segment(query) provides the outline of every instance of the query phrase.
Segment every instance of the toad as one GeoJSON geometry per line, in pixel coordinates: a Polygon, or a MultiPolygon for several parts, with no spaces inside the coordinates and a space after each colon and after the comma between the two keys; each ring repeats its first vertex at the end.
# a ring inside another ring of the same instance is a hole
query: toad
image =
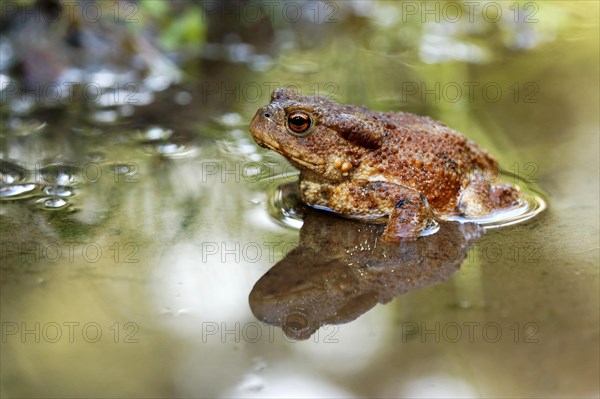
{"type": "Polygon", "coordinates": [[[373,112],[364,107],[339,104],[322,97],[303,97],[291,89],[279,88],[272,93],[271,102],[258,110],[249,127],[254,139],[260,146],[276,151],[285,157],[300,171],[299,182],[300,197],[309,206],[368,222],[386,224],[382,238],[391,243],[436,232],[437,220],[449,220],[461,217],[475,221],[499,209],[509,207],[518,201],[519,191],[514,187],[498,180],[498,163],[489,153],[458,132],[431,118],[404,112],[373,112]]]}

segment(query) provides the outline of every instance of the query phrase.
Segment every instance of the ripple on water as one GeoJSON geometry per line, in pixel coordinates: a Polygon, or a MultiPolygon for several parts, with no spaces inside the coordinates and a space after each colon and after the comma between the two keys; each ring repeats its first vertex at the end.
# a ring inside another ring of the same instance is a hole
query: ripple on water
{"type": "Polygon", "coordinates": [[[517,203],[513,206],[495,211],[484,217],[478,218],[469,218],[461,216],[455,216],[444,219],[450,221],[457,221],[463,223],[470,222],[474,222],[488,229],[492,229],[524,222],[534,217],[546,209],[547,205],[545,200],[538,194],[522,192],[517,203]]]}
{"type": "Polygon", "coordinates": [[[548,207],[546,201],[541,194],[525,181],[514,175],[508,172],[502,172],[501,177],[503,181],[514,181],[513,185],[519,189],[519,199],[513,206],[497,210],[483,217],[477,218],[469,218],[461,216],[454,216],[444,220],[457,221],[463,223],[470,222],[474,222],[488,229],[498,228],[524,222],[536,216],[545,210],[548,207]]]}
{"type": "Polygon", "coordinates": [[[290,177],[285,175],[280,175],[272,178],[268,178],[267,205],[267,210],[270,216],[277,222],[285,226],[297,229],[301,228],[303,223],[303,204],[298,193],[296,181],[290,181],[290,177]]]}
{"type": "MultiPolygon", "coordinates": [[[[516,182],[515,186],[519,188],[520,192],[519,199],[515,205],[511,207],[495,211],[490,214],[480,218],[469,218],[461,216],[452,216],[443,219],[449,221],[456,221],[461,223],[474,222],[488,229],[492,229],[524,222],[543,212],[548,206],[541,194],[516,177],[503,174],[502,176],[508,181],[507,177],[516,182]]],[[[267,184],[267,205],[269,215],[280,224],[297,229],[301,227],[303,222],[303,204],[299,196],[296,180],[290,181],[290,175],[281,175],[264,179],[267,184]]],[[[438,231],[439,226],[435,222],[421,235],[429,235],[438,231]]]]}

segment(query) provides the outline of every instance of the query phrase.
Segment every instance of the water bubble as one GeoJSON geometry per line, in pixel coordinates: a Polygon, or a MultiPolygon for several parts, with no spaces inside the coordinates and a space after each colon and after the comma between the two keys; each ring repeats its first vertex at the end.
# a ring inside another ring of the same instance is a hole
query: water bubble
{"type": "Polygon", "coordinates": [[[15,163],[8,161],[4,160],[0,160],[0,182],[9,184],[19,182],[25,179],[25,177],[27,174],[27,170],[19,165],[15,163]]]}
{"type": "Polygon", "coordinates": [[[156,151],[162,155],[167,157],[176,158],[181,158],[191,156],[196,153],[195,149],[184,145],[176,144],[161,144],[156,147],[156,151]]]}
{"type": "Polygon", "coordinates": [[[102,69],[97,71],[88,71],[88,77],[90,82],[94,82],[98,86],[107,88],[117,82],[119,74],[114,71],[107,69],[102,69]]]}
{"type": "Polygon", "coordinates": [[[10,104],[11,111],[12,111],[16,114],[24,114],[30,112],[35,104],[35,100],[31,97],[27,96],[23,96],[19,98],[14,100],[10,104]]]}
{"type": "Polygon", "coordinates": [[[197,153],[197,148],[184,145],[180,144],[173,143],[167,142],[169,143],[162,143],[154,145],[147,146],[145,150],[148,155],[156,155],[169,158],[183,158],[192,156],[197,153]]]}
{"type": "Polygon", "coordinates": [[[176,94],[174,98],[175,102],[180,105],[186,105],[190,104],[192,100],[192,96],[189,92],[185,91],[181,91],[177,93],[176,94]]]}
{"type": "Polygon", "coordinates": [[[257,54],[250,58],[249,67],[253,70],[259,72],[265,71],[273,67],[274,63],[273,59],[269,55],[257,54]]]}
{"type": "Polygon", "coordinates": [[[183,308],[175,310],[170,307],[166,306],[168,307],[163,308],[160,313],[163,315],[166,315],[175,317],[184,316],[188,314],[189,310],[185,308],[183,308]]]}
{"type": "Polygon", "coordinates": [[[134,165],[133,164],[117,163],[113,163],[109,168],[110,170],[116,174],[125,175],[133,175],[136,173],[136,169],[134,165]]]}
{"type": "Polygon", "coordinates": [[[473,305],[470,301],[462,299],[464,300],[458,300],[458,307],[462,309],[470,309],[474,306],[473,305]]]}
{"type": "Polygon", "coordinates": [[[11,200],[16,199],[27,198],[33,196],[38,186],[32,183],[28,183],[24,184],[0,184],[0,198],[4,200],[11,200]]]}
{"type": "Polygon", "coordinates": [[[231,44],[226,46],[226,52],[227,50],[229,60],[234,63],[240,63],[248,61],[255,52],[254,46],[248,44],[242,43],[231,44]]]}
{"type": "MultiPolygon", "coordinates": [[[[0,73],[0,92],[4,91],[7,87],[9,87],[12,82],[12,79],[8,76],[0,73]]],[[[0,55],[2,46],[0,44],[0,55]]]]}
{"type": "Polygon", "coordinates": [[[83,82],[84,76],[84,72],[81,68],[71,67],[67,67],[60,73],[60,82],[63,84],[70,84],[79,83],[83,82]]]}
{"type": "Polygon", "coordinates": [[[113,110],[100,110],[102,111],[97,111],[93,113],[92,114],[92,118],[95,122],[106,123],[112,123],[116,121],[118,116],[117,112],[113,110]]]}
{"type": "Polygon", "coordinates": [[[259,165],[251,165],[247,167],[244,170],[245,175],[249,177],[259,176],[262,172],[262,171],[259,165]]]}
{"type": "Polygon", "coordinates": [[[50,185],[51,186],[47,186],[42,190],[48,195],[58,197],[68,197],[74,195],[74,191],[73,188],[68,186],[50,185]]]}
{"type": "Polygon", "coordinates": [[[134,106],[133,106],[129,104],[124,104],[126,105],[122,105],[119,109],[119,112],[121,116],[126,117],[132,116],[134,114],[135,110],[134,106]]]}
{"type": "Polygon", "coordinates": [[[256,162],[260,162],[262,159],[262,155],[257,153],[251,153],[253,154],[248,154],[248,157],[250,161],[256,162]]]}
{"type": "Polygon", "coordinates": [[[235,149],[235,152],[239,154],[249,154],[256,153],[256,145],[245,138],[240,138],[242,139],[237,140],[237,145],[235,149]]]}
{"type": "Polygon", "coordinates": [[[284,69],[295,74],[304,75],[309,75],[314,74],[319,72],[319,63],[308,60],[298,60],[298,58],[294,56],[295,57],[286,57],[282,58],[281,66],[284,69]]]}
{"type": "Polygon", "coordinates": [[[41,199],[37,201],[43,209],[54,210],[61,209],[65,207],[69,204],[68,201],[63,198],[57,197],[52,197],[48,198],[41,198],[41,199]]]}
{"type": "Polygon", "coordinates": [[[165,76],[160,74],[151,74],[143,80],[143,85],[152,91],[158,92],[162,91],[169,87],[174,80],[169,76],[165,76]]]}
{"type": "Polygon", "coordinates": [[[70,165],[63,163],[53,163],[45,166],[40,169],[41,177],[44,181],[55,184],[60,185],[67,185],[75,182],[78,171],[77,164],[70,165]]]}
{"type": "Polygon", "coordinates": [[[230,112],[232,113],[226,113],[221,116],[221,121],[224,125],[233,126],[241,124],[242,119],[239,113],[230,112]]]}
{"type": "Polygon", "coordinates": [[[160,144],[156,146],[155,147],[156,151],[164,155],[168,155],[176,153],[184,146],[181,146],[174,143],[168,143],[164,144],[160,144]]]}
{"type": "Polygon", "coordinates": [[[98,152],[91,152],[87,154],[87,159],[94,162],[98,162],[103,160],[107,157],[106,156],[103,152],[96,151],[98,152]]]}
{"type": "Polygon", "coordinates": [[[9,65],[12,65],[13,59],[15,53],[12,46],[8,40],[3,40],[0,44],[0,70],[4,71],[7,70],[9,65]]]}
{"type": "Polygon", "coordinates": [[[261,357],[256,357],[252,359],[252,367],[253,371],[258,372],[260,372],[266,369],[267,365],[266,361],[261,357]]]}
{"type": "Polygon", "coordinates": [[[102,93],[99,97],[95,99],[95,102],[98,106],[103,107],[111,107],[117,105],[119,105],[121,100],[118,94],[114,94],[117,92],[109,91],[107,91],[102,93]]]}
{"type": "Polygon", "coordinates": [[[237,388],[242,392],[247,393],[255,393],[259,392],[264,389],[265,384],[263,378],[255,374],[247,374],[237,388]]]}
{"type": "Polygon", "coordinates": [[[161,127],[149,127],[144,133],[145,138],[149,140],[164,140],[170,138],[173,133],[173,131],[169,129],[165,129],[161,127]]]}
{"type": "Polygon", "coordinates": [[[472,63],[485,63],[490,61],[492,56],[489,50],[474,43],[470,43],[465,41],[460,38],[460,24],[436,23],[425,23],[419,51],[420,57],[425,62],[431,64],[453,61],[464,61],[472,63]]]}
{"type": "Polygon", "coordinates": [[[151,104],[154,100],[155,96],[153,92],[144,88],[140,88],[139,90],[133,93],[129,94],[127,100],[126,104],[131,105],[142,106],[151,104]]]}

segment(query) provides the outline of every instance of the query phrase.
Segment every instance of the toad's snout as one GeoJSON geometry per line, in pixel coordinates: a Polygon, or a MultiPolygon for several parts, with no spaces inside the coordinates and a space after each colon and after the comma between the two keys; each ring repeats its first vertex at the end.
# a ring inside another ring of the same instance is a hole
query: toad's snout
{"type": "Polygon", "coordinates": [[[274,128],[272,119],[273,115],[272,111],[266,106],[259,109],[256,113],[249,125],[249,129],[255,141],[259,146],[267,148],[273,148],[272,144],[273,140],[271,130],[274,128]]]}

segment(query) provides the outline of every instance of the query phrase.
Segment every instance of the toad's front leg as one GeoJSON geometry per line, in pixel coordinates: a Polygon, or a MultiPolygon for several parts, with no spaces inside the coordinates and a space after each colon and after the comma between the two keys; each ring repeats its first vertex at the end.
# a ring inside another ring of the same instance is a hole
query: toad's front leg
{"type": "Polygon", "coordinates": [[[427,227],[433,223],[433,216],[426,198],[415,190],[405,186],[387,183],[378,183],[376,182],[371,184],[374,195],[380,198],[380,205],[388,215],[388,219],[386,227],[382,237],[384,241],[391,242],[397,242],[408,239],[416,239],[427,227]]]}
{"type": "MultiPolygon", "coordinates": [[[[433,221],[432,213],[425,197],[415,190],[406,186],[385,182],[372,182],[365,180],[356,180],[351,182],[332,186],[318,196],[310,195],[302,188],[303,197],[321,198],[317,201],[304,200],[310,205],[324,206],[339,214],[347,216],[361,216],[374,218],[378,216],[387,216],[387,224],[382,238],[389,242],[398,242],[405,239],[416,239],[433,221]]],[[[323,190],[322,184],[319,189],[323,190]]]]}

